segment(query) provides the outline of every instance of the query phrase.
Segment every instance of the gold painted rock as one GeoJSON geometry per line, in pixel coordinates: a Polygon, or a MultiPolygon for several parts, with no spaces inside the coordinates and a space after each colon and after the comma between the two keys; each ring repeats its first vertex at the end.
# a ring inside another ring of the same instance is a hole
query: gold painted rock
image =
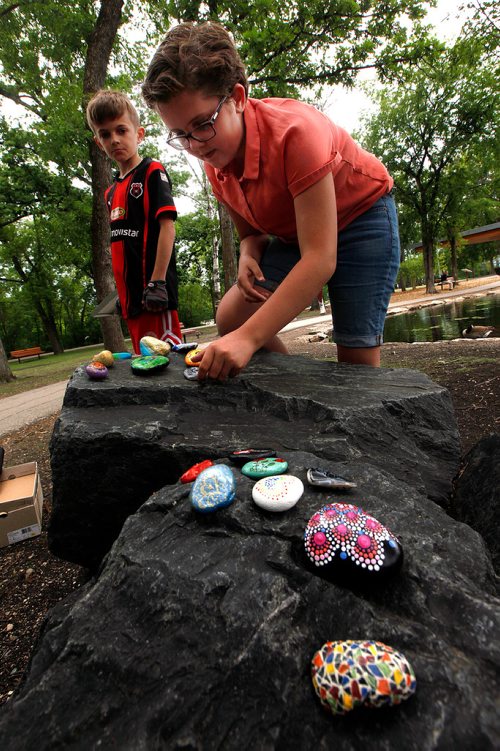
{"type": "Polygon", "coordinates": [[[114,360],[112,352],[108,350],[103,350],[92,358],[92,362],[99,362],[103,364],[108,368],[112,367],[114,364],[114,360]]]}
{"type": "Polygon", "coordinates": [[[162,356],[168,356],[172,348],[171,344],[152,336],[143,336],[140,341],[140,350],[142,355],[149,356],[159,355],[162,356]]]}

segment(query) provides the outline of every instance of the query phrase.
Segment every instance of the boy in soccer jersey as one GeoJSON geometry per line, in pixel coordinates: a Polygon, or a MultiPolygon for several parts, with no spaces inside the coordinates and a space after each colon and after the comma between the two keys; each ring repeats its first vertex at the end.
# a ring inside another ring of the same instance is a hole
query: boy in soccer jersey
{"type": "Polygon", "coordinates": [[[114,183],[105,191],[105,199],[110,214],[112,267],[116,283],[121,310],[131,335],[134,351],[140,354],[140,339],[146,334],[177,345],[182,339],[177,309],[178,297],[175,252],[174,247],[176,210],[172,196],[170,178],[160,162],[139,156],[138,147],[144,137],[144,129],[140,124],[137,112],[127,96],[118,91],[100,90],[87,105],[87,120],[99,148],[118,165],[119,170],[115,175],[114,183]]]}

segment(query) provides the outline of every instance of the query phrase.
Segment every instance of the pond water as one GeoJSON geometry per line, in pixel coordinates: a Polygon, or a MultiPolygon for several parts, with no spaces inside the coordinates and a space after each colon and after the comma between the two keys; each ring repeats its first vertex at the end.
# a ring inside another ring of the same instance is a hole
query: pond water
{"type": "Polygon", "coordinates": [[[443,305],[427,307],[407,313],[391,316],[386,319],[384,331],[384,342],[393,342],[438,341],[460,338],[462,330],[466,328],[469,324],[495,326],[500,328],[500,294],[477,298],[472,298],[443,305]]]}

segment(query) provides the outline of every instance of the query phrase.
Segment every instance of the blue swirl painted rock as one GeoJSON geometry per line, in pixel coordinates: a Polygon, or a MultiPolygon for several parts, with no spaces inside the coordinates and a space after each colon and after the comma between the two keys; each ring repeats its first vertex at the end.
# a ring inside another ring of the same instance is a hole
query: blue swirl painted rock
{"type": "Polygon", "coordinates": [[[190,498],[193,508],[197,511],[203,513],[209,513],[228,506],[233,502],[236,490],[236,483],[233,473],[230,468],[225,465],[214,465],[202,471],[195,481],[190,492],[190,498]]]}
{"type": "Polygon", "coordinates": [[[339,716],[361,706],[376,708],[396,705],[411,697],[416,692],[416,679],[412,667],[404,655],[389,646],[377,641],[347,641],[326,642],[313,656],[311,668],[314,689],[324,708],[339,716]]]}
{"type": "Polygon", "coordinates": [[[402,563],[403,551],[400,542],[388,529],[358,506],[346,503],[332,503],[322,507],[310,519],[305,529],[304,538],[305,551],[310,562],[317,572],[338,574],[347,579],[351,577],[373,578],[396,571],[402,563]]]}

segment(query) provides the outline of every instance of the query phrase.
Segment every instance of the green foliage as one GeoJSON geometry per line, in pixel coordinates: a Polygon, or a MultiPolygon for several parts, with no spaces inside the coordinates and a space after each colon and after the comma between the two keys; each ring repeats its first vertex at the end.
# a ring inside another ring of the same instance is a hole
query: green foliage
{"type": "Polygon", "coordinates": [[[213,313],[212,298],[210,288],[194,282],[179,285],[179,319],[188,327],[199,325],[203,322],[213,318],[213,313]]]}

